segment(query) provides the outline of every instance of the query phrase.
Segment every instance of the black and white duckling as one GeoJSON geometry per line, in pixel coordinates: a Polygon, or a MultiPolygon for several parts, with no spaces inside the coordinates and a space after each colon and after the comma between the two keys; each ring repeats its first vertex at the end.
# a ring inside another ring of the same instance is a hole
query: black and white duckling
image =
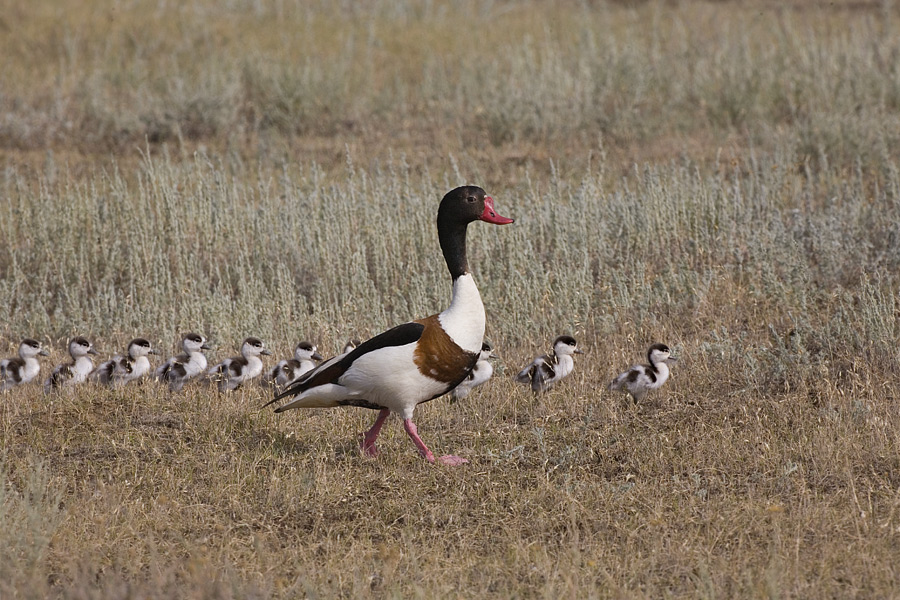
{"type": "Polygon", "coordinates": [[[471,373],[455,388],[451,392],[452,402],[467,397],[471,390],[487,382],[493,376],[493,366],[488,360],[492,358],[498,358],[493,352],[489,343],[484,342],[477,362],[471,373]]]}
{"type": "Polygon", "coordinates": [[[0,391],[5,391],[18,385],[30,382],[38,376],[40,369],[39,356],[48,356],[49,352],[42,345],[39,341],[26,337],[20,344],[18,350],[18,357],[13,357],[0,361],[0,391]]]}
{"type": "Polygon", "coordinates": [[[279,361],[275,367],[270,371],[267,379],[279,389],[299,378],[299,377],[315,368],[318,362],[323,360],[323,356],[319,354],[315,345],[307,341],[302,341],[296,346],[293,358],[279,361]]]}
{"type": "Polygon", "coordinates": [[[181,390],[186,382],[206,372],[207,366],[207,359],[203,351],[210,349],[205,337],[196,333],[189,333],[184,336],[182,342],[183,353],[170,358],[156,369],[155,376],[159,380],[167,383],[171,391],[176,392],[181,390]]]}
{"type": "Polygon", "coordinates": [[[253,337],[247,337],[242,343],[240,351],[242,356],[227,358],[210,369],[208,373],[212,379],[216,381],[220,392],[230,391],[236,389],[243,383],[257,377],[262,373],[263,365],[260,355],[272,355],[260,339],[253,337]]]}
{"type": "Polygon", "coordinates": [[[558,382],[572,373],[574,366],[573,354],[583,354],[582,350],[578,349],[576,340],[570,336],[563,335],[556,338],[553,345],[553,350],[551,354],[540,356],[536,358],[515,377],[515,382],[523,384],[531,384],[532,391],[536,394],[547,391],[558,382]]]}
{"type": "Polygon", "coordinates": [[[670,350],[665,344],[655,343],[649,347],[647,354],[648,364],[636,364],[620,374],[609,384],[609,389],[614,391],[621,390],[627,391],[632,397],[635,403],[643,401],[650,391],[660,388],[667,380],[670,374],[669,363],[678,360],[670,355],[670,350]]]}
{"type": "Polygon", "coordinates": [[[362,343],[357,339],[351,339],[346,342],[340,355],[344,355],[349,353],[362,343]]]}
{"type": "Polygon", "coordinates": [[[148,355],[158,353],[147,339],[141,338],[135,338],[129,342],[125,356],[117,355],[99,365],[90,376],[100,383],[114,387],[120,387],[131,381],[135,381],[147,375],[151,368],[148,355]]]}
{"type": "Polygon", "coordinates": [[[69,343],[68,348],[72,361],[68,363],[58,365],[44,383],[45,392],[50,392],[64,386],[72,386],[84,382],[93,370],[93,362],[89,355],[97,355],[98,353],[86,338],[79,336],[72,339],[69,343]]]}

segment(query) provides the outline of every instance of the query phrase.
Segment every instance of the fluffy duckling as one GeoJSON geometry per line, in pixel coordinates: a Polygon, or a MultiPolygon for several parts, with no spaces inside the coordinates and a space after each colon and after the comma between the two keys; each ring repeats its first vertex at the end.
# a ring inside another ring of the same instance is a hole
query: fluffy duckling
{"type": "Polygon", "coordinates": [[[269,373],[267,380],[273,383],[279,389],[299,378],[302,375],[314,369],[323,358],[317,351],[317,347],[313,344],[307,341],[302,341],[296,346],[293,359],[280,360],[277,364],[269,373]]]}
{"type": "Polygon", "coordinates": [[[574,367],[574,354],[583,354],[583,351],[577,348],[577,342],[572,336],[558,336],[554,342],[552,354],[545,355],[537,357],[514,378],[517,383],[531,384],[532,391],[536,394],[547,391],[554,385],[573,371],[574,367]]]}
{"type": "Polygon", "coordinates": [[[649,392],[659,388],[668,380],[670,372],[669,363],[678,360],[670,355],[670,350],[665,344],[655,343],[649,347],[647,354],[648,364],[640,364],[634,365],[617,376],[609,385],[609,390],[623,390],[630,393],[635,403],[643,401],[649,392]]]}
{"type": "Polygon", "coordinates": [[[84,382],[93,369],[93,362],[89,355],[97,355],[98,353],[86,338],[79,336],[72,339],[68,346],[69,353],[72,358],[71,362],[58,365],[44,383],[45,392],[50,392],[64,386],[73,386],[84,382]]]}
{"type": "Polygon", "coordinates": [[[170,390],[174,392],[179,392],[188,381],[205,372],[207,367],[207,358],[202,351],[210,349],[205,337],[196,333],[188,333],[182,340],[183,353],[170,358],[156,369],[155,375],[158,380],[168,383],[170,390]]]}
{"type": "Polygon", "coordinates": [[[30,382],[38,376],[40,369],[40,364],[37,356],[49,356],[48,350],[42,347],[41,342],[27,337],[20,344],[18,350],[18,357],[13,357],[0,361],[0,391],[5,391],[18,385],[30,382]]]}
{"type": "Polygon", "coordinates": [[[241,356],[228,358],[211,368],[208,372],[211,378],[217,381],[220,392],[230,391],[236,389],[243,383],[257,377],[262,373],[263,365],[260,355],[271,355],[272,353],[267,349],[262,341],[254,337],[247,337],[241,345],[241,356]]]}
{"type": "Polygon", "coordinates": [[[149,341],[143,338],[135,338],[129,342],[125,355],[116,355],[111,359],[100,364],[90,376],[103,384],[115,387],[121,387],[131,381],[137,380],[145,376],[150,370],[149,354],[158,354],[149,341]]]}
{"type": "Polygon", "coordinates": [[[478,359],[471,373],[455,388],[451,392],[451,401],[455,401],[467,397],[471,390],[487,382],[491,377],[493,373],[493,367],[489,361],[490,358],[499,358],[492,351],[490,343],[484,342],[478,359]]]}

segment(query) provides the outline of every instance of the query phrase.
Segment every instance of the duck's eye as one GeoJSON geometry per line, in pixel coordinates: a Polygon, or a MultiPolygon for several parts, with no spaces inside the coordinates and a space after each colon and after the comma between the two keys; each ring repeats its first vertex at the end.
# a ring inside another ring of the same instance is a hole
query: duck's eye
{"type": "Polygon", "coordinates": [[[473,203],[476,201],[475,197],[471,196],[470,196],[466,199],[468,203],[473,203]]]}

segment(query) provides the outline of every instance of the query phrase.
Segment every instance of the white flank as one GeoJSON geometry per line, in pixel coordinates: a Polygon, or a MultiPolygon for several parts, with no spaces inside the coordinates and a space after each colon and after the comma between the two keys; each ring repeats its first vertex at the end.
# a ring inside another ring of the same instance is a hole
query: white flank
{"type": "MultiPolygon", "coordinates": [[[[191,379],[206,371],[208,364],[206,356],[200,351],[188,352],[189,361],[182,363],[186,371],[185,379],[191,379]]],[[[164,363],[157,368],[155,373],[157,378],[162,377],[163,373],[167,371],[177,361],[177,357],[171,357],[164,363]]]]}
{"type": "Polygon", "coordinates": [[[150,369],[150,364],[149,359],[145,356],[138,356],[131,364],[131,371],[129,372],[125,367],[125,360],[121,358],[115,361],[115,369],[112,376],[112,384],[118,387],[122,386],[131,381],[137,380],[147,374],[150,369]]]}
{"type": "Polygon", "coordinates": [[[669,378],[670,372],[668,364],[665,362],[656,363],[657,377],[656,382],[654,382],[647,387],[650,389],[657,389],[663,385],[667,380],[669,378]]]}
{"type": "Polygon", "coordinates": [[[397,413],[404,419],[410,419],[417,404],[446,391],[446,384],[422,375],[414,363],[413,354],[417,343],[412,343],[401,346],[385,347],[365,354],[356,359],[348,370],[335,383],[313,387],[283,406],[282,410],[296,408],[329,407],[338,405],[339,401],[359,399],[366,400],[397,413]]]}
{"type": "Polygon", "coordinates": [[[242,367],[237,375],[232,374],[230,369],[234,359],[230,358],[224,360],[208,370],[208,375],[214,379],[218,380],[219,391],[230,391],[238,388],[240,385],[257,377],[262,373],[263,367],[263,363],[259,356],[251,355],[243,357],[247,360],[247,365],[242,367]]]}

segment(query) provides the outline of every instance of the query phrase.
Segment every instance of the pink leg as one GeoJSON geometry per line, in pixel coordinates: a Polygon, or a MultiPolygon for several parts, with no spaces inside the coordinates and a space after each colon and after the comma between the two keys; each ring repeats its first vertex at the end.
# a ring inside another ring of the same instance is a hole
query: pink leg
{"type": "MultiPolygon", "coordinates": [[[[434,455],[427,447],[418,435],[416,426],[411,419],[404,419],[404,428],[413,441],[422,456],[430,463],[434,463],[435,459],[434,455]]],[[[453,466],[461,465],[469,461],[458,456],[446,455],[437,459],[439,462],[453,466]]]]}
{"type": "Polygon", "coordinates": [[[376,456],[378,451],[375,445],[376,439],[380,432],[382,426],[384,422],[390,414],[390,410],[386,409],[382,409],[379,414],[375,422],[369,430],[363,434],[360,445],[363,452],[369,456],[376,456]]]}

